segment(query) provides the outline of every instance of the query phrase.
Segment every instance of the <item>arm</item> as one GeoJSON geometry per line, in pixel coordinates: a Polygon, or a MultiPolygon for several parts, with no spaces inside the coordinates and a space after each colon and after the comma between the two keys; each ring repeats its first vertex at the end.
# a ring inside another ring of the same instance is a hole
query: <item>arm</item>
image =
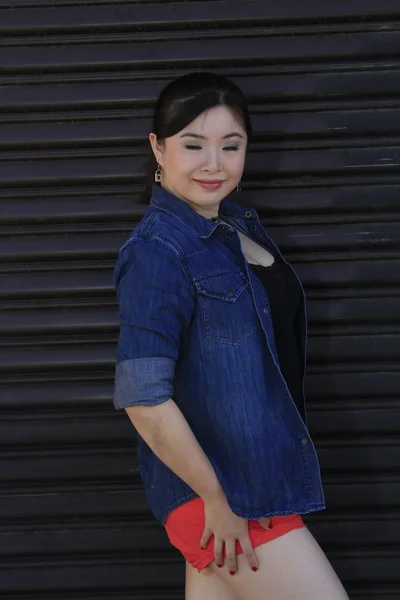
{"type": "Polygon", "coordinates": [[[214,554],[217,564],[224,565],[223,548],[225,543],[229,570],[237,571],[236,540],[240,541],[241,546],[251,567],[257,567],[257,559],[249,537],[247,520],[240,518],[232,512],[212,466],[178,407],[172,399],[173,395],[175,364],[178,358],[182,337],[190,326],[195,304],[194,293],[179,259],[173,249],[160,240],[132,240],[122,249],[115,272],[120,311],[120,333],[118,347],[114,399],[114,405],[119,409],[124,408],[136,429],[160,460],[193,489],[204,500],[205,526],[200,545],[204,548],[214,534],[214,554]]]}
{"type": "Polygon", "coordinates": [[[116,283],[120,312],[120,332],[118,346],[114,401],[116,407],[125,409],[135,428],[158,458],[205,500],[211,496],[224,496],[212,465],[199,444],[182,413],[172,398],[175,363],[179,355],[181,336],[185,334],[190,325],[195,303],[193,291],[179,258],[172,249],[160,240],[132,240],[122,250],[116,266],[116,283]]]}
{"type": "Polygon", "coordinates": [[[183,415],[174,401],[171,399],[157,406],[138,406],[125,409],[131,421],[141,436],[161,461],[165,463],[169,468],[195,491],[206,503],[225,497],[212,465],[202,449],[183,415]]]}

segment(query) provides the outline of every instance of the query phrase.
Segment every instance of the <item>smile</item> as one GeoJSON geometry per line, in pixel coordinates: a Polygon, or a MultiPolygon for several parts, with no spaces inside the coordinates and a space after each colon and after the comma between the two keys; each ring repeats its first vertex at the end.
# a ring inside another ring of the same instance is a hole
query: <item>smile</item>
{"type": "Polygon", "coordinates": [[[204,189],[211,190],[215,190],[220,188],[224,182],[224,181],[219,180],[213,181],[209,181],[193,180],[204,189]]]}

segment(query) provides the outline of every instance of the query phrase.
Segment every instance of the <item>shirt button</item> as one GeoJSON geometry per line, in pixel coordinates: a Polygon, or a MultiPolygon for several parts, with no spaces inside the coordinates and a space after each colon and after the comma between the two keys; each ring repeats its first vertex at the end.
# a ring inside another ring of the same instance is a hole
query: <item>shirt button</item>
{"type": "Polygon", "coordinates": [[[252,217],[252,212],[250,211],[246,211],[245,214],[246,217],[248,218],[252,217]]]}
{"type": "Polygon", "coordinates": [[[256,231],[257,229],[257,227],[256,226],[252,226],[251,229],[251,231],[256,231]]]}
{"type": "Polygon", "coordinates": [[[232,289],[228,289],[227,293],[228,293],[229,296],[233,296],[234,294],[233,290],[232,289]]]}
{"type": "Polygon", "coordinates": [[[221,230],[224,231],[226,230],[226,226],[221,226],[221,230]]]}
{"type": "Polygon", "coordinates": [[[229,240],[232,238],[232,234],[228,234],[227,237],[228,241],[229,240]]]}
{"type": "Polygon", "coordinates": [[[263,311],[265,314],[269,314],[269,312],[268,308],[264,308],[264,311],[263,311]]]}
{"type": "Polygon", "coordinates": [[[302,445],[307,445],[308,443],[308,442],[307,438],[303,437],[301,440],[302,445]]]}

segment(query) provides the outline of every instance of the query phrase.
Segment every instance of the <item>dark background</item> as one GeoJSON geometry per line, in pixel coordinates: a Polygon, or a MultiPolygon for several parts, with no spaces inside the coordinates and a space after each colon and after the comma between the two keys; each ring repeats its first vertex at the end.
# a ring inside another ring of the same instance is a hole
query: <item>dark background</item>
{"type": "Polygon", "coordinates": [[[111,276],[117,250],[146,208],[136,203],[143,184],[143,161],[153,106],[160,89],[174,77],[200,68],[230,76],[247,94],[255,129],[239,201],[257,208],[268,231],[301,276],[308,296],[309,348],[307,384],[309,423],[321,460],[328,510],[306,518],[308,525],[332,561],[353,600],[397,600],[400,596],[400,416],[399,412],[400,360],[400,6],[398,0],[334,0],[138,2],[0,0],[0,227],[0,319],[1,341],[0,372],[0,483],[0,599],[27,600],[183,600],[184,562],[149,511],[137,470],[134,432],[124,413],[115,412],[111,402],[118,318],[111,276]]]}

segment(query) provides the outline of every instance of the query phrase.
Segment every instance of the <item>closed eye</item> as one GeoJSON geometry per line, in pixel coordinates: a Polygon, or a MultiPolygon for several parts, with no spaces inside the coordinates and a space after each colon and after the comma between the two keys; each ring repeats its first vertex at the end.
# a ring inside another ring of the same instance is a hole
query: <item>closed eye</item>
{"type": "MultiPolygon", "coordinates": [[[[189,145],[185,145],[185,148],[191,150],[201,150],[201,147],[197,145],[191,145],[187,144],[189,145]]],[[[238,146],[228,146],[230,147],[225,147],[224,150],[229,151],[236,151],[239,149],[238,146]]]]}

